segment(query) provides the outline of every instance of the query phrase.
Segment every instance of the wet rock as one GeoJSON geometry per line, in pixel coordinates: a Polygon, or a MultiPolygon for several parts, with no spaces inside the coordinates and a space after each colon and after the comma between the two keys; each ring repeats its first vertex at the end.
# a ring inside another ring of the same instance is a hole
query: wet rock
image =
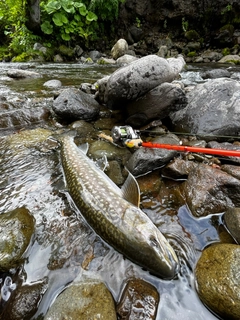
{"type": "Polygon", "coordinates": [[[217,244],[211,246],[204,250],[197,264],[195,272],[196,278],[197,290],[200,298],[207,307],[224,319],[238,320],[240,313],[240,277],[238,276],[240,271],[240,248],[238,245],[230,244],[217,244]]]}
{"type": "Polygon", "coordinates": [[[34,232],[35,220],[28,210],[24,207],[13,210],[0,215],[0,231],[1,235],[0,242],[0,257],[1,255],[0,264],[0,271],[6,271],[10,269],[18,266],[22,263],[23,255],[29,245],[33,232],[34,232]]]}
{"type": "Polygon", "coordinates": [[[188,102],[187,107],[170,115],[170,117],[175,127],[175,130],[180,130],[183,132],[188,132],[198,134],[208,134],[212,133],[215,135],[230,135],[237,134],[240,130],[240,116],[239,112],[240,104],[240,83],[237,81],[225,78],[220,78],[218,79],[210,80],[203,84],[199,84],[187,94],[188,102]]]}
{"type": "Polygon", "coordinates": [[[52,79],[54,80],[50,80],[44,83],[43,86],[49,88],[53,89],[58,88],[62,86],[62,84],[60,80],[58,80],[52,79]]]}
{"type": "Polygon", "coordinates": [[[240,244],[240,208],[230,208],[228,209],[227,209],[224,215],[224,220],[228,229],[230,233],[236,241],[240,244]]]}
{"type": "Polygon", "coordinates": [[[163,83],[153,89],[143,96],[133,102],[130,102],[127,107],[128,117],[125,123],[138,127],[144,125],[154,119],[162,119],[168,116],[171,112],[175,112],[186,107],[187,103],[187,99],[184,91],[175,84],[167,83],[163,83]]]}
{"type": "Polygon", "coordinates": [[[74,281],[71,285],[60,294],[52,305],[43,320],[62,319],[69,320],[73,319],[90,320],[88,319],[117,320],[113,298],[105,285],[101,282],[97,280],[89,279],[88,280],[77,282],[74,281]]]}
{"type": "MultiPolygon", "coordinates": [[[[168,162],[177,155],[177,152],[172,150],[160,149],[140,148],[135,151],[128,161],[127,166],[128,170],[135,176],[141,175],[161,167],[168,162]]],[[[152,142],[158,143],[173,144],[179,144],[179,140],[178,137],[172,134],[167,134],[167,135],[153,139],[152,142]]]]}
{"type": "Polygon", "coordinates": [[[240,201],[239,197],[240,189],[240,181],[225,172],[222,171],[204,164],[199,164],[195,169],[190,172],[187,180],[182,184],[181,189],[185,197],[187,204],[193,215],[197,217],[206,216],[210,214],[219,213],[224,212],[227,208],[236,206],[240,206],[240,201]]]}
{"type": "Polygon", "coordinates": [[[7,73],[7,75],[11,78],[19,79],[30,78],[36,79],[37,78],[41,78],[42,76],[42,75],[36,72],[32,71],[25,70],[19,69],[9,69],[7,73]]]}
{"type": "Polygon", "coordinates": [[[0,127],[10,129],[10,128],[14,129],[15,128],[19,130],[20,129],[26,126],[36,125],[49,119],[50,113],[46,108],[42,107],[30,108],[14,109],[10,107],[9,110],[0,110],[0,127]]]}
{"type": "Polygon", "coordinates": [[[198,166],[197,162],[185,160],[180,158],[177,158],[175,159],[164,167],[162,171],[162,175],[168,177],[175,179],[186,179],[190,172],[198,166]]]}
{"type": "Polygon", "coordinates": [[[54,100],[53,105],[53,111],[62,119],[68,121],[81,120],[85,120],[90,121],[95,119],[99,116],[100,108],[98,102],[94,99],[92,95],[87,94],[80,90],[71,88],[63,90],[58,97],[54,100]]]}
{"type": "Polygon", "coordinates": [[[124,39],[119,39],[116,43],[111,50],[111,52],[113,59],[117,60],[117,59],[125,54],[126,54],[126,53],[128,49],[128,44],[126,40],[124,39]]]}
{"type": "Polygon", "coordinates": [[[46,291],[48,286],[47,284],[48,280],[44,279],[35,283],[27,284],[17,287],[17,289],[13,291],[6,307],[3,311],[2,316],[1,314],[1,319],[16,320],[30,320],[34,315],[37,312],[38,306],[43,296],[46,291]]]}
{"type": "Polygon", "coordinates": [[[226,164],[221,166],[221,170],[226,172],[236,178],[240,180],[240,167],[238,166],[226,164]]]}
{"type": "Polygon", "coordinates": [[[130,279],[127,283],[120,298],[120,300],[117,306],[117,311],[120,320],[137,320],[141,319],[148,320],[154,320],[156,316],[157,309],[159,301],[159,295],[155,287],[149,283],[141,279],[130,279]]]}
{"type": "Polygon", "coordinates": [[[213,79],[227,77],[225,78],[230,78],[231,75],[229,71],[225,69],[211,69],[213,70],[209,70],[201,73],[202,78],[205,79],[213,79]]]}
{"type": "Polygon", "coordinates": [[[93,50],[89,52],[89,56],[92,60],[93,61],[95,62],[102,57],[102,53],[100,53],[100,52],[96,50],[93,50]]]}
{"type": "MultiPolygon", "coordinates": [[[[157,56],[158,55],[149,55],[142,58],[132,62],[132,63],[117,70],[109,77],[105,90],[104,101],[110,109],[121,109],[125,106],[127,102],[132,101],[142,96],[155,87],[159,85],[164,82],[171,82],[177,75],[175,71],[167,60],[157,56]]],[[[103,91],[102,88],[99,88],[100,91],[103,91]]]]}

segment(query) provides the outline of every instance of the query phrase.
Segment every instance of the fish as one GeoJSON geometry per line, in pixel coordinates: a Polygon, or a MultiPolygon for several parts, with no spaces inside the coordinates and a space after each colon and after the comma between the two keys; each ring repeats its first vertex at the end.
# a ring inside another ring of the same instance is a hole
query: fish
{"type": "Polygon", "coordinates": [[[60,140],[61,147],[60,152],[62,165],[68,191],[73,201],[80,212],[90,226],[105,242],[131,261],[158,277],[165,279],[173,279],[176,275],[179,268],[179,264],[177,256],[174,250],[164,236],[151,220],[139,207],[140,197],[139,187],[136,180],[130,172],[123,186],[120,189],[87,155],[88,148],[85,144],[79,147],[74,143],[74,137],[64,134],[60,140]]]}

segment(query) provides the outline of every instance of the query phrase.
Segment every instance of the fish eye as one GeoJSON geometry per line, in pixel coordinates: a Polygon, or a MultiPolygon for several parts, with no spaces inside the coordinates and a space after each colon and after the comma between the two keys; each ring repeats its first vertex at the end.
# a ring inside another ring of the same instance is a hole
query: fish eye
{"type": "Polygon", "coordinates": [[[157,239],[153,236],[150,236],[149,241],[150,239],[151,244],[156,247],[158,247],[158,243],[157,239]]]}

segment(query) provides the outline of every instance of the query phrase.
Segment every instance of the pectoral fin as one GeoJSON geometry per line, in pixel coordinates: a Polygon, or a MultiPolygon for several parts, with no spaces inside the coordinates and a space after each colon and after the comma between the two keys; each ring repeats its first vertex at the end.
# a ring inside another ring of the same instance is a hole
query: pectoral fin
{"type": "Polygon", "coordinates": [[[128,171],[128,176],[124,184],[121,189],[122,197],[129,202],[138,207],[139,207],[140,199],[140,192],[138,184],[136,180],[132,174],[128,171]]]}

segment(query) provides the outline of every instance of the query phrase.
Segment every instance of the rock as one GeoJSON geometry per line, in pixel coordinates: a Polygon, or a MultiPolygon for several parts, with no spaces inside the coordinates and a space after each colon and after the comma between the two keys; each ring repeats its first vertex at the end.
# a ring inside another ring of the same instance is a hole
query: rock
{"type": "Polygon", "coordinates": [[[141,28],[134,25],[132,25],[131,27],[130,25],[129,31],[134,42],[138,42],[142,39],[144,34],[142,29],[141,28]]]}
{"type": "Polygon", "coordinates": [[[96,50],[93,50],[89,52],[89,56],[92,60],[93,61],[95,62],[102,57],[102,53],[100,53],[100,52],[96,50]]]}
{"type": "Polygon", "coordinates": [[[117,60],[118,58],[122,56],[127,52],[128,48],[128,44],[126,40],[124,39],[119,39],[116,43],[111,50],[111,52],[113,59],[117,60]]]}
{"type": "Polygon", "coordinates": [[[231,75],[229,71],[225,69],[211,69],[213,70],[209,70],[201,73],[202,78],[205,79],[213,79],[227,77],[225,78],[230,78],[231,75]]]}
{"type": "Polygon", "coordinates": [[[239,207],[237,208],[228,208],[224,214],[224,220],[228,229],[230,233],[236,241],[240,244],[240,209],[239,207]]]}
{"type": "Polygon", "coordinates": [[[138,59],[138,58],[132,55],[126,54],[124,54],[124,55],[120,57],[116,60],[117,64],[128,64],[138,59]]]}
{"type": "Polygon", "coordinates": [[[0,245],[0,257],[1,255],[0,264],[0,271],[7,271],[12,268],[18,267],[22,263],[23,257],[22,259],[23,254],[26,250],[30,243],[31,238],[34,231],[35,221],[33,217],[27,209],[23,207],[5,213],[0,215],[0,228],[1,232],[0,245]]]}
{"type": "Polygon", "coordinates": [[[162,171],[162,175],[170,178],[177,179],[186,179],[190,172],[195,169],[198,165],[196,162],[187,160],[184,160],[180,158],[177,158],[175,159],[164,167],[162,171]]]}
{"type": "Polygon", "coordinates": [[[10,69],[7,71],[7,75],[11,78],[19,79],[30,78],[36,79],[37,78],[41,78],[42,76],[41,74],[33,71],[24,70],[20,69],[10,69]]]}
{"type": "Polygon", "coordinates": [[[168,47],[166,45],[162,45],[161,47],[160,45],[159,51],[158,49],[157,55],[163,58],[165,58],[167,56],[168,52],[168,47]]]}
{"type": "Polygon", "coordinates": [[[221,170],[226,172],[236,178],[240,180],[240,168],[239,166],[226,164],[221,166],[221,170]]]}
{"type": "Polygon", "coordinates": [[[6,307],[1,315],[1,319],[16,320],[31,319],[37,311],[40,302],[42,298],[48,287],[48,281],[46,277],[45,279],[37,281],[36,283],[32,283],[18,286],[12,293],[10,298],[6,307]]]}
{"type": "Polygon", "coordinates": [[[232,244],[217,244],[211,246],[204,250],[197,264],[195,272],[197,288],[198,293],[200,298],[206,306],[222,318],[225,319],[238,320],[240,313],[240,279],[239,275],[240,271],[240,246],[232,244]]]}
{"type": "Polygon", "coordinates": [[[218,63],[231,63],[236,64],[240,62],[240,56],[238,55],[227,55],[225,56],[218,61],[218,63]]]}
{"type": "Polygon", "coordinates": [[[147,282],[141,279],[130,279],[127,283],[120,298],[120,301],[117,306],[117,312],[119,316],[119,319],[130,320],[137,320],[141,319],[148,320],[154,320],[156,316],[159,300],[159,296],[158,292],[154,286],[147,282]]]}
{"type": "MultiPolygon", "coordinates": [[[[177,151],[162,149],[158,149],[140,148],[135,151],[128,161],[126,166],[131,173],[136,176],[144,174],[163,166],[165,164],[169,162],[173,157],[177,155],[177,151]]],[[[152,142],[170,144],[179,144],[179,141],[178,137],[172,134],[167,134],[167,135],[153,139],[152,142]]]]}
{"type": "Polygon", "coordinates": [[[90,145],[88,153],[91,158],[96,159],[101,159],[105,157],[106,157],[108,161],[111,161],[116,160],[124,165],[125,165],[127,161],[131,155],[131,152],[126,148],[122,148],[115,145],[105,141],[99,140],[94,142],[90,145]]]}
{"type": "Polygon", "coordinates": [[[60,80],[58,80],[52,79],[54,80],[50,80],[44,83],[43,86],[49,88],[53,89],[58,88],[62,86],[62,84],[60,80]]]}
{"type": "Polygon", "coordinates": [[[183,194],[186,200],[188,206],[192,214],[197,217],[208,216],[206,215],[224,212],[227,208],[236,206],[240,206],[240,201],[239,197],[240,189],[240,181],[225,172],[222,171],[204,164],[199,164],[194,170],[190,171],[188,178],[182,185],[181,188],[183,194]]]}
{"type": "Polygon", "coordinates": [[[59,295],[55,301],[51,306],[44,318],[44,320],[62,319],[69,320],[73,319],[90,320],[88,319],[117,320],[113,298],[105,285],[100,281],[91,279],[87,279],[87,280],[79,282],[75,281],[59,295]]]}
{"type": "Polygon", "coordinates": [[[164,83],[151,90],[146,94],[133,102],[130,102],[127,106],[127,112],[129,117],[127,118],[126,123],[135,127],[139,127],[148,123],[152,120],[157,119],[162,119],[166,117],[171,113],[183,108],[187,106],[187,99],[184,91],[175,84],[168,83],[164,83]]]}
{"type": "Polygon", "coordinates": [[[109,77],[106,87],[104,97],[104,101],[110,109],[121,109],[125,106],[127,102],[132,101],[147,93],[147,92],[164,82],[171,82],[177,75],[174,70],[172,66],[167,60],[157,56],[158,55],[149,55],[144,57],[132,62],[132,63],[117,70],[109,77]]]}
{"type": "Polygon", "coordinates": [[[98,81],[94,84],[97,89],[98,87],[98,90],[95,97],[100,103],[104,103],[104,97],[107,84],[108,80],[109,80],[110,76],[106,76],[102,78],[98,80],[96,80],[98,81]]]}
{"type": "Polygon", "coordinates": [[[93,97],[92,95],[87,94],[80,90],[74,88],[64,89],[60,94],[53,102],[53,110],[58,116],[64,120],[70,121],[79,120],[83,120],[90,121],[96,119],[98,116],[100,111],[100,107],[97,101],[93,97]]]}
{"type": "Polygon", "coordinates": [[[223,55],[221,53],[214,51],[208,50],[202,53],[202,57],[204,60],[211,61],[217,61],[221,59],[223,55]]]}
{"type": "Polygon", "coordinates": [[[174,126],[174,131],[188,132],[200,135],[202,134],[227,135],[232,135],[237,134],[240,130],[240,115],[239,111],[240,107],[240,84],[238,81],[225,78],[220,78],[218,79],[210,80],[205,83],[196,85],[194,89],[187,94],[188,102],[187,107],[172,114],[170,116],[174,126]]]}
{"type": "Polygon", "coordinates": [[[97,63],[101,65],[107,64],[105,65],[110,64],[116,64],[116,60],[115,60],[111,58],[101,57],[101,58],[97,60],[97,63]]]}

